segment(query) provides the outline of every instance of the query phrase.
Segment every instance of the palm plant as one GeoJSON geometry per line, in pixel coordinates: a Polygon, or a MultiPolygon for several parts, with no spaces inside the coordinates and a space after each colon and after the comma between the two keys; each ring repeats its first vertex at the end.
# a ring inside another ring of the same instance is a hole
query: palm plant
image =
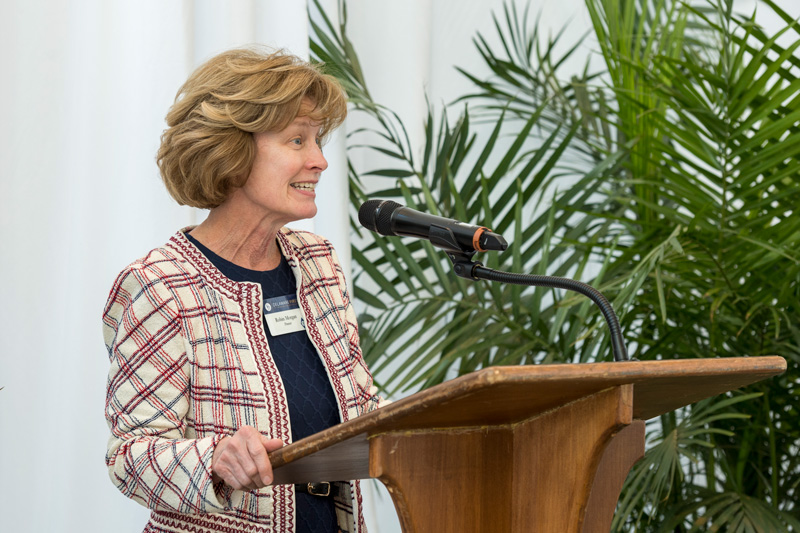
{"type": "MultiPolygon", "coordinates": [[[[798,323],[800,218],[796,216],[800,146],[799,25],[770,0],[762,3],[786,22],[783,31],[768,36],[753,19],[734,14],[731,0],[710,0],[694,5],[678,0],[586,0],[603,65],[566,80],[558,70],[578,49],[576,43],[559,55],[557,45],[564,33],[543,45],[536,24],[509,4],[495,23],[502,47],[494,51],[482,35],[475,36],[477,51],[495,75],[490,81],[461,69],[476,88],[461,100],[469,104],[453,124],[443,112],[429,111],[422,157],[417,158],[399,119],[371,99],[346,30],[343,4],[338,27],[325,20],[313,30],[312,51],[341,77],[356,107],[375,119],[375,128],[354,133],[349,145],[377,151],[387,164],[361,174],[351,167],[351,196],[356,206],[369,195],[395,198],[412,207],[490,227],[510,238],[510,250],[483,259],[491,268],[583,278],[612,297],[633,354],[640,359],[779,354],[790,360],[790,370],[781,378],[662,417],[648,424],[648,453],[629,476],[614,526],[619,531],[780,531],[800,528],[797,505],[800,432],[795,426],[800,334],[798,323]],[[486,133],[475,122],[495,124],[486,133]]],[[[608,357],[608,339],[587,301],[548,290],[470,283],[449,274],[446,258],[427,243],[361,234],[352,254],[356,263],[356,296],[365,305],[361,320],[364,353],[387,389],[423,387],[488,365],[588,361],[608,357]]]]}

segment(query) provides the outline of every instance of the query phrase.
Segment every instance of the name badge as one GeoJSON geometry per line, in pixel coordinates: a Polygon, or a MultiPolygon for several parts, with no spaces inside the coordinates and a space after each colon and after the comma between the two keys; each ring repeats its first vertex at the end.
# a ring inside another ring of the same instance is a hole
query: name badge
{"type": "Polygon", "coordinates": [[[305,328],[304,320],[295,295],[289,295],[265,299],[263,305],[263,310],[266,323],[272,336],[278,336],[299,331],[303,331],[305,328]]]}

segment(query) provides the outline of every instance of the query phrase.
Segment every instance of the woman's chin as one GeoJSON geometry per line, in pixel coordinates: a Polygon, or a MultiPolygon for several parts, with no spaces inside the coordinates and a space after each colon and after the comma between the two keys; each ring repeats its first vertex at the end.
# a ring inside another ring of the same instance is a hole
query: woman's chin
{"type": "Polygon", "coordinates": [[[313,209],[299,210],[295,214],[291,220],[286,223],[289,223],[301,220],[310,219],[316,216],[317,212],[316,205],[313,209]]]}

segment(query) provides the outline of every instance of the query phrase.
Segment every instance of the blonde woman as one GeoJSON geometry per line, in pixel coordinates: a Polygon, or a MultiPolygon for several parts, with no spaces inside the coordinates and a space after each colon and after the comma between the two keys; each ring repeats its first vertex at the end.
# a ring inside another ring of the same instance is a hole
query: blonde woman
{"type": "Polygon", "coordinates": [[[282,52],[268,54],[255,50],[235,50],[218,55],[197,69],[180,89],[168,117],[157,159],[162,177],[172,197],[181,204],[210,209],[201,225],[180,230],[165,244],[122,270],[111,291],[103,316],[104,336],[111,363],[105,412],[111,431],[106,460],[112,480],[122,493],[153,510],[145,531],[225,531],[280,532],[364,531],[359,483],[347,480],[308,486],[274,485],[267,452],[378,407],[379,401],[361,355],[356,321],[341,268],[329,242],[315,234],[287,229],[285,224],[315,215],[316,187],[327,164],[321,148],[323,139],[345,119],[347,102],[339,85],[312,65],[282,52]]]}

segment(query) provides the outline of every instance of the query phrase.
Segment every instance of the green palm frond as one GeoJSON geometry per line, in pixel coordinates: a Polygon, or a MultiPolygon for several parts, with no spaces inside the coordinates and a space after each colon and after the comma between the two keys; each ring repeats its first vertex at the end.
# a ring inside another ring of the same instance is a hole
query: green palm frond
{"type": "MultiPolygon", "coordinates": [[[[615,517],[612,529],[621,529],[623,524],[637,531],[648,524],[643,523],[644,517],[652,514],[651,510],[668,501],[683,502],[695,492],[693,475],[703,475],[704,457],[713,451],[712,434],[733,436],[731,431],[713,426],[715,422],[734,419],[748,419],[747,415],[729,410],[732,405],[751,400],[760,395],[756,393],[719,399],[705,400],[687,409],[648,422],[648,448],[644,458],[634,466],[626,483],[627,487],[619,503],[619,511],[615,517]],[[690,472],[686,472],[686,465],[692,465],[690,472]]],[[[707,488],[713,491],[716,480],[712,479],[712,486],[707,488]]]]}
{"type": "Polygon", "coordinates": [[[682,523],[685,531],[690,532],[708,531],[713,532],[748,533],[796,531],[800,528],[800,521],[793,515],[778,511],[762,500],[738,492],[724,492],[711,495],[689,505],[681,507],[674,517],[661,527],[661,531],[673,531],[682,523]],[[686,518],[692,516],[697,517],[687,523],[686,518]]]}

